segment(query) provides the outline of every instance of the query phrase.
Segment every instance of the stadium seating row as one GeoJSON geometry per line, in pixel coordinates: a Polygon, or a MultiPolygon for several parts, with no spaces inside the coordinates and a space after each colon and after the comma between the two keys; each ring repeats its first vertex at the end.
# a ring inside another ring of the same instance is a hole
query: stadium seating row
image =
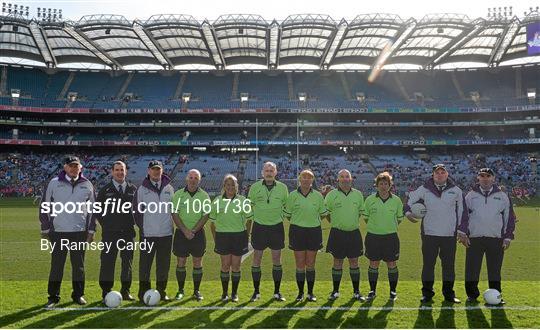
{"type": "Polygon", "coordinates": [[[256,108],[341,107],[350,108],[362,105],[374,107],[416,107],[420,105],[428,107],[459,107],[524,105],[528,103],[526,95],[528,88],[540,89],[540,66],[520,68],[519,76],[514,68],[485,69],[472,71],[454,71],[384,72],[375,83],[368,83],[366,72],[296,72],[292,73],[282,72],[271,75],[264,73],[225,73],[218,75],[207,73],[144,73],[69,72],[61,71],[51,75],[40,70],[12,67],[7,68],[6,98],[2,98],[0,104],[11,104],[10,91],[15,88],[22,92],[17,104],[25,106],[109,108],[238,108],[243,107],[256,108]],[[182,93],[191,93],[191,100],[187,105],[181,102],[182,93]],[[241,93],[249,93],[249,102],[243,104],[239,101],[241,93]],[[77,92],[77,100],[68,102],[69,92],[77,92]],[[480,99],[475,102],[471,99],[471,92],[478,92],[480,99]],[[299,93],[306,93],[306,102],[298,102],[299,93]],[[357,98],[361,93],[366,100],[359,102],[357,98]],[[130,95],[129,102],[124,96],[130,95]],[[520,89],[516,90],[516,85],[521,85],[520,89]],[[67,79],[72,74],[73,80],[67,79]]]}

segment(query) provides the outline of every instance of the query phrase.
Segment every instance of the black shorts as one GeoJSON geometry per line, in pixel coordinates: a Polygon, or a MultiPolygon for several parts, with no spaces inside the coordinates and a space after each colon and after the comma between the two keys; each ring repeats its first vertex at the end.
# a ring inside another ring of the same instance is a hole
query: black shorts
{"type": "Polygon", "coordinates": [[[320,226],[316,227],[302,227],[295,225],[291,224],[289,228],[289,249],[296,251],[317,251],[323,247],[322,242],[322,230],[320,226]]]}
{"type": "Polygon", "coordinates": [[[248,252],[248,235],[246,230],[242,232],[216,232],[215,243],[215,247],[214,251],[221,255],[227,255],[231,254],[235,256],[242,256],[248,252]]]}
{"type": "Polygon", "coordinates": [[[279,223],[274,225],[262,225],[254,221],[251,231],[251,241],[252,245],[255,250],[264,250],[269,247],[272,250],[280,250],[284,248],[284,228],[283,223],[279,223]]]}
{"type": "Polygon", "coordinates": [[[191,256],[198,258],[203,256],[206,250],[206,241],[204,229],[199,230],[190,241],[187,239],[180,229],[176,229],[175,231],[173,243],[173,252],[175,256],[185,258],[191,256]]]}
{"type": "Polygon", "coordinates": [[[351,231],[346,231],[335,228],[331,228],[328,240],[326,251],[327,252],[332,254],[334,258],[338,259],[351,258],[355,258],[360,257],[363,253],[363,244],[361,235],[359,229],[351,231]]]}
{"type": "Polygon", "coordinates": [[[382,260],[386,262],[395,261],[399,259],[400,242],[397,233],[382,235],[367,233],[365,239],[365,254],[368,259],[372,261],[378,261],[382,260]]]}

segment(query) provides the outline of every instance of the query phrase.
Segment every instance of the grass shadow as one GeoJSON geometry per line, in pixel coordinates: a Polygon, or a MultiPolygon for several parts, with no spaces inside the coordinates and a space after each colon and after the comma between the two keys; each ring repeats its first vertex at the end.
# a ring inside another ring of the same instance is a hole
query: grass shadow
{"type": "Polygon", "coordinates": [[[284,309],[279,310],[269,315],[258,323],[252,325],[250,328],[290,328],[288,324],[289,324],[290,319],[299,311],[295,310],[288,309],[286,308],[300,307],[304,306],[308,303],[305,300],[301,302],[296,302],[294,300],[284,305],[283,304],[284,309]]]}
{"type": "Polygon", "coordinates": [[[386,328],[388,321],[387,316],[392,312],[394,305],[394,301],[390,300],[388,300],[376,314],[368,321],[370,327],[379,328],[386,328]]]}
{"type": "Polygon", "coordinates": [[[466,309],[466,315],[468,323],[469,328],[489,328],[491,327],[478,303],[474,303],[476,304],[466,304],[467,307],[476,307],[474,308],[470,308],[466,309]]]}
{"type": "Polygon", "coordinates": [[[455,315],[454,304],[450,302],[443,301],[439,316],[435,323],[435,327],[440,328],[456,328],[455,319],[455,315]]]}
{"type": "Polygon", "coordinates": [[[11,325],[13,325],[20,321],[32,318],[42,313],[46,313],[42,305],[37,305],[32,307],[18,311],[14,313],[3,315],[0,319],[0,328],[5,328],[11,325]]]}
{"type": "Polygon", "coordinates": [[[504,308],[490,308],[491,316],[491,324],[492,328],[512,328],[514,327],[510,320],[509,321],[507,317],[504,308]]]}
{"type": "Polygon", "coordinates": [[[435,324],[433,316],[433,308],[432,304],[423,304],[421,303],[419,307],[417,317],[415,322],[413,328],[435,328],[435,324]]]}
{"type": "Polygon", "coordinates": [[[342,328],[370,328],[370,325],[368,323],[368,316],[370,309],[372,306],[373,301],[366,301],[360,305],[361,309],[358,309],[358,312],[352,317],[347,318],[341,325],[342,328]]]}

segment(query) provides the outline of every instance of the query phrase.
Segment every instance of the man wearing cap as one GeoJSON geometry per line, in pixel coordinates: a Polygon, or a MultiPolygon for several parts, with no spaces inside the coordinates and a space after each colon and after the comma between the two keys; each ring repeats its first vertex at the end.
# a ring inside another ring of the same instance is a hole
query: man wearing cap
{"type": "Polygon", "coordinates": [[[434,270],[437,258],[441,258],[442,276],[443,283],[442,290],[446,302],[453,303],[460,303],[461,301],[455,297],[455,293],[453,289],[455,277],[455,261],[457,226],[468,217],[462,190],[449,177],[444,164],[438,164],[433,166],[432,176],[421,186],[414,191],[410,192],[407,203],[404,207],[405,214],[410,221],[417,222],[411,211],[411,206],[416,203],[423,203],[426,208],[426,213],[422,220],[421,229],[423,263],[422,272],[422,303],[431,303],[434,295],[433,287],[434,281],[434,270]]]}
{"type": "MultiPolygon", "coordinates": [[[[102,292],[102,299],[112,289],[114,282],[115,263],[120,247],[133,242],[135,237],[134,222],[130,206],[137,187],[126,180],[127,169],[125,163],[121,161],[115,161],[112,165],[111,171],[112,177],[111,181],[99,191],[96,199],[105,209],[100,213],[95,214],[97,220],[102,228],[102,241],[110,245],[110,249],[103,249],[101,253],[101,262],[99,282],[102,292]],[[117,212],[117,210],[124,210],[127,208],[130,212],[117,212]],[[120,207],[112,207],[109,205],[120,205],[120,207]]],[[[121,265],[121,292],[123,300],[134,300],[130,293],[130,289],[132,280],[132,271],[133,249],[124,248],[120,251],[121,265]]]]}
{"type": "Polygon", "coordinates": [[[165,291],[167,284],[170,265],[172,242],[173,228],[172,213],[173,209],[172,204],[172,198],[174,194],[174,190],[170,183],[170,178],[163,174],[163,166],[161,162],[157,160],[152,160],[148,166],[147,177],[143,180],[142,185],[138,187],[133,200],[133,211],[135,222],[139,228],[141,241],[145,242],[150,248],[140,251],[139,272],[139,288],[138,297],[142,301],[145,292],[151,288],[150,281],[150,274],[154,256],[156,259],[156,288],[161,296],[161,300],[167,301],[170,300],[165,291]]]}
{"type": "Polygon", "coordinates": [[[74,302],[80,305],[86,304],[84,297],[85,280],[84,265],[85,250],[80,248],[76,249],[67,248],[73,244],[79,247],[81,242],[92,242],[95,231],[95,222],[92,215],[87,208],[88,204],[84,205],[80,208],[82,212],[70,212],[66,205],[74,203],[76,205],[89,202],[93,203],[95,199],[94,187],[90,181],[81,174],[82,165],[78,157],[69,156],[64,159],[63,170],[54,178],[48,184],[41,202],[39,214],[41,225],[41,236],[51,242],[52,249],[51,258],[51,265],[48,284],[48,301],[45,308],[53,308],[60,300],[60,290],[65,262],[69,250],[72,270],[72,292],[71,297],[74,302]],[[56,214],[46,211],[45,203],[62,203],[65,209],[56,214]]]}
{"type": "Polygon", "coordinates": [[[514,238],[515,216],[509,195],[501,190],[499,186],[495,184],[495,172],[489,168],[482,168],[478,173],[478,182],[465,197],[469,218],[463,220],[458,228],[458,240],[467,248],[465,266],[465,286],[468,303],[477,303],[477,298],[480,293],[478,289],[479,277],[484,254],[486,258],[489,288],[501,291],[501,269],[505,250],[509,248],[511,240],[514,238]]]}

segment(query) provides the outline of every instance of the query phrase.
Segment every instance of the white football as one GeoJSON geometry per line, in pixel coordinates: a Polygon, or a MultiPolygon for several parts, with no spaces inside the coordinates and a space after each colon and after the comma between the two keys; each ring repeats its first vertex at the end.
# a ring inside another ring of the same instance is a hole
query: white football
{"type": "Polygon", "coordinates": [[[496,305],[500,304],[502,300],[502,296],[500,292],[498,290],[494,289],[487,289],[483,294],[484,299],[487,304],[492,305],[496,305]]]}
{"type": "Polygon", "coordinates": [[[115,308],[119,306],[122,302],[122,295],[117,291],[112,291],[108,292],[104,299],[105,305],[110,308],[115,308]]]}
{"type": "Polygon", "coordinates": [[[143,299],[144,303],[148,306],[154,306],[158,304],[161,298],[160,294],[157,290],[153,289],[150,289],[146,291],[143,297],[143,299]]]}
{"type": "Polygon", "coordinates": [[[418,203],[416,203],[411,206],[411,212],[414,217],[418,219],[419,219],[423,218],[426,214],[427,209],[426,208],[424,204],[418,203]]]}

